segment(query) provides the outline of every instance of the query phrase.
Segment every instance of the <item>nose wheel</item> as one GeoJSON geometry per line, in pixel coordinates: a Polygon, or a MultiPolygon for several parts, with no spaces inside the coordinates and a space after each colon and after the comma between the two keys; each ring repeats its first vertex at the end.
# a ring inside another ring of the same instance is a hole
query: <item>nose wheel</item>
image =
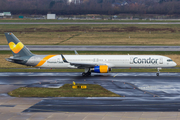
{"type": "Polygon", "coordinates": [[[160,69],[162,68],[157,68],[158,72],[157,70],[156,76],[159,76],[160,72],[160,69]]]}
{"type": "Polygon", "coordinates": [[[156,73],[156,76],[159,76],[159,73],[156,73]]]}

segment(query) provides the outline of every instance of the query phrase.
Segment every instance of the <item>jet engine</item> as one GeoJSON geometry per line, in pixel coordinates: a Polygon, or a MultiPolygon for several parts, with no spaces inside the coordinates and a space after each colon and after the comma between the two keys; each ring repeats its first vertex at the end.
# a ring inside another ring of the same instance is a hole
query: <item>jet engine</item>
{"type": "Polygon", "coordinates": [[[111,67],[110,69],[107,65],[99,65],[101,66],[96,66],[93,68],[91,68],[91,72],[100,73],[109,73],[107,72],[111,71],[111,67]]]}

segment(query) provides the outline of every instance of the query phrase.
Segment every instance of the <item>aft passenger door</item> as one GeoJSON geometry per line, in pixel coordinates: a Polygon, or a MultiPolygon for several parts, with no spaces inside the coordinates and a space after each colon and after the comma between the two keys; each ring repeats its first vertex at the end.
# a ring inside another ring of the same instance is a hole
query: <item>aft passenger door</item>
{"type": "Polygon", "coordinates": [[[133,57],[130,57],[130,64],[133,64],[133,57]]]}

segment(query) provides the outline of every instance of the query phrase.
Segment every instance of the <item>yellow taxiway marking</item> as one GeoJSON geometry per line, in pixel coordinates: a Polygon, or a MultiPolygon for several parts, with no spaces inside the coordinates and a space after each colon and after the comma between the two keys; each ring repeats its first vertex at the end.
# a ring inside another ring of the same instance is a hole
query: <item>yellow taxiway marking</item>
{"type": "Polygon", "coordinates": [[[116,77],[119,73],[115,75],[112,77],[116,77]]]}

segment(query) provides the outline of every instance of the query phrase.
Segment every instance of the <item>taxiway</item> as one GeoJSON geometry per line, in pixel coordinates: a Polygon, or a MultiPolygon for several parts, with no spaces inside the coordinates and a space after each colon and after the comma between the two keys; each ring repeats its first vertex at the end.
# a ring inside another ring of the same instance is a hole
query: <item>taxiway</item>
{"type": "Polygon", "coordinates": [[[93,120],[114,120],[121,119],[125,120],[134,119],[150,119],[165,120],[163,119],[180,120],[180,115],[179,111],[180,109],[180,101],[179,103],[180,95],[180,80],[180,73],[161,73],[159,77],[155,76],[155,73],[119,73],[97,74],[93,74],[89,77],[81,77],[81,73],[0,73],[0,120],[18,120],[22,119],[35,120],[43,119],[50,120],[60,119],[65,120],[93,120]],[[35,97],[31,98],[15,97],[10,97],[7,93],[11,91],[20,87],[41,87],[56,88],[60,87],[64,84],[68,83],[72,83],[73,80],[77,83],[99,84],[105,88],[117,94],[119,94],[123,97],[59,97],[39,98],[35,97]]]}
{"type": "Polygon", "coordinates": [[[180,73],[161,73],[159,77],[155,76],[155,73],[119,73],[97,74],[93,74],[89,77],[81,77],[81,73],[0,73],[0,82],[1,86],[11,85],[9,90],[7,89],[3,92],[1,88],[0,96],[9,96],[5,94],[14,88],[15,89],[21,86],[34,87],[41,87],[56,88],[60,87],[64,84],[71,83],[74,81],[81,84],[98,84],[102,86],[108,90],[113,92],[122,96],[123,97],[88,97],[72,98],[74,97],[69,98],[63,97],[65,98],[43,98],[37,103],[33,105],[28,108],[23,110],[23,112],[47,112],[45,111],[54,112],[98,112],[106,112],[129,111],[180,111],[180,101],[179,103],[180,95],[180,85],[179,87],[180,81],[180,73]]]}

